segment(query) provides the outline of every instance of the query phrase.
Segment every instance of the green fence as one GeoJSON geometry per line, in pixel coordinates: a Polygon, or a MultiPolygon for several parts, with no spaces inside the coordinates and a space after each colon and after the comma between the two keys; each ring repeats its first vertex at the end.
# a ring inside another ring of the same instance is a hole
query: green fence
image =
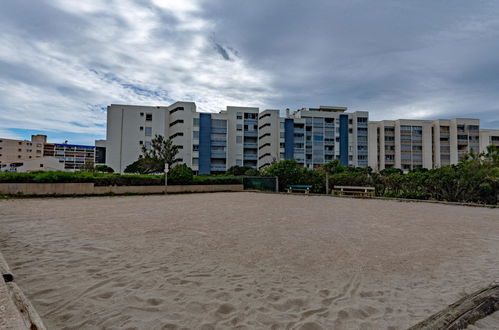
{"type": "Polygon", "coordinates": [[[244,189],[247,190],[252,190],[271,191],[275,192],[277,188],[278,184],[277,183],[277,177],[243,177],[243,181],[244,189]]]}

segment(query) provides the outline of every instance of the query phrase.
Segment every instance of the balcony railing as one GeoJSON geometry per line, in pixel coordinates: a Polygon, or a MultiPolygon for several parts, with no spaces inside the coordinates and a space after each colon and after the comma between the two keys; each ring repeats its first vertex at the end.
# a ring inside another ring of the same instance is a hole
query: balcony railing
{"type": "Polygon", "coordinates": [[[211,158],[224,158],[225,160],[226,156],[226,152],[220,152],[212,151],[211,154],[211,158]]]}
{"type": "Polygon", "coordinates": [[[211,171],[226,171],[226,166],[224,165],[211,165],[210,168],[211,171]]]}
{"type": "Polygon", "coordinates": [[[227,141],[225,140],[211,140],[211,145],[214,146],[225,146],[227,145],[227,141]]]}
{"type": "Polygon", "coordinates": [[[258,144],[256,143],[244,143],[244,148],[251,149],[256,149],[258,148],[258,144]]]}
{"type": "Polygon", "coordinates": [[[257,160],[257,154],[244,154],[243,158],[245,159],[243,160],[257,160]]]}
{"type": "Polygon", "coordinates": [[[258,136],[258,132],[256,130],[254,131],[244,131],[244,136],[252,137],[256,137],[258,136]]]}

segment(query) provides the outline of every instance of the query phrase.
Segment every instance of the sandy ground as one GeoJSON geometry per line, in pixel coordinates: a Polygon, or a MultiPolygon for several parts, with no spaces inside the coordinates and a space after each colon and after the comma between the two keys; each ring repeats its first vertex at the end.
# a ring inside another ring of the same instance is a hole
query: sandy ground
{"type": "MultiPolygon", "coordinates": [[[[421,203],[250,193],[216,193],[158,196],[0,200],[0,248],[15,274],[17,282],[31,300],[50,329],[385,329],[405,329],[467,294],[499,279],[499,209],[478,208],[421,203]]],[[[499,317],[495,314],[474,328],[487,328],[492,324],[499,325],[499,317]]]]}

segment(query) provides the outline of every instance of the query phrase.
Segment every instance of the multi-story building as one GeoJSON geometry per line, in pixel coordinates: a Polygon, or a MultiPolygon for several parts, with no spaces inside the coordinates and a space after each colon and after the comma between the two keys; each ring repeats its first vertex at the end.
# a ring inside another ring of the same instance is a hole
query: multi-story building
{"type": "Polygon", "coordinates": [[[430,169],[458,163],[459,159],[467,153],[472,151],[479,152],[480,148],[479,127],[479,120],[458,118],[447,120],[407,120],[403,119],[378,121],[369,122],[369,166],[377,171],[387,168],[399,168],[405,171],[420,168],[430,169]]]}
{"type": "Polygon", "coordinates": [[[93,166],[95,161],[95,146],[81,145],[62,144],[50,143],[44,143],[43,155],[49,157],[53,157],[58,158],[60,162],[64,164],[64,169],[67,171],[75,171],[80,170],[87,166],[93,166]]]}
{"type": "Polygon", "coordinates": [[[480,151],[482,152],[486,151],[487,147],[491,145],[499,147],[499,129],[481,129],[480,132],[480,151]]]}
{"type": "Polygon", "coordinates": [[[31,159],[41,158],[43,155],[43,147],[46,142],[47,137],[44,135],[32,135],[30,140],[20,140],[0,138],[0,166],[2,165],[9,164],[31,159]]]}
{"type": "Polygon", "coordinates": [[[274,161],[286,159],[294,159],[300,164],[310,168],[314,168],[337,158],[343,166],[368,167],[368,112],[361,111],[346,113],[347,107],[320,106],[319,108],[303,108],[291,114],[287,111],[286,118],[279,117],[279,110],[264,110],[259,117],[259,169],[267,166],[274,161]]]}
{"type": "Polygon", "coordinates": [[[149,149],[152,139],[156,134],[171,138],[175,144],[179,147],[178,162],[184,163],[200,174],[217,173],[222,173],[232,166],[237,165],[244,165],[257,168],[258,128],[258,108],[238,107],[229,107],[224,111],[216,113],[198,113],[194,102],[177,102],[167,107],[150,107],[126,105],[112,105],[108,107],[108,112],[106,148],[106,163],[116,171],[122,173],[128,165],[137,160],[142,155],[142,146],[149,149]]]}
{"type": "Polygon", "coordinates": [[[260,112],[258,108],[228,106],[225,110],[215,113],[199,113],[194,102],[177,102],[169,106],[161,107],[122,105],[108,106],[107,141],[99,141],[100,153],[106,148],[105,163],[118,172],[123,172],[127,166],[137,160],[142,154],[142,147],[149,148],[155,133],[170,138],[179,147],[178,162],[184,163],[200,174],[222,173],[235,165],[243,165],[261,169],[276,161],[292,158],[305,167],[314,168],[336,159],[343,165],[354,167],[371,167],[376,171],[393,167],[406,171],[419,168],[435,168],[457,163],[467,152],[484,150],[487,145],[499,143],[499,130],[485,130],[480,134],[478,119],[423,120],[389,120],[368,122],[368,111],[347,112],[347,107],[323,106],[316,108],[304,108],[291,113],[287,110],[285,116],[281,116],[279,110],[271,109],[260,112]]]}

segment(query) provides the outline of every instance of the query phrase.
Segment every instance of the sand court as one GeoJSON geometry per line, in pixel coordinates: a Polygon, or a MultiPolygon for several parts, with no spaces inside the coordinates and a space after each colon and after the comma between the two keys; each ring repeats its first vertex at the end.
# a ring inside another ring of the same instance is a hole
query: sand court
{"type": "MultiPolygon", "coordinates": [[[[407,328],[469,293],[499,279],[499,210],[436,204],[242,192],[159,196],[142,196],[0,200],[0,249],[15,275],[16,280],[50,329],[402,329],[407,328]]],[[[488,326],[498,317],[482,322],[488,326]]]]}

